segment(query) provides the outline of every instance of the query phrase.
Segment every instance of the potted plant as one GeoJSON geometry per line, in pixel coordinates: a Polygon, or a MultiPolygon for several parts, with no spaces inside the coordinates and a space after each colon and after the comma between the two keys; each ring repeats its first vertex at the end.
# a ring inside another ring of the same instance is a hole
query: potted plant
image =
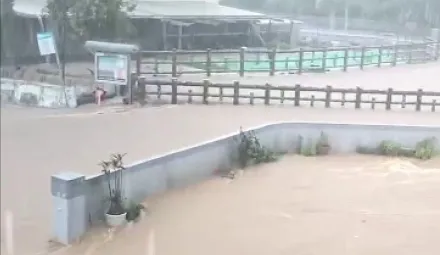
{"type": "Polygon", "coordinates": [[[123,183],[122,176],[123,178],[123,170],[125,170],[123,163],[123,158],[126,154],[111,154],[109,161],[102,161],[100,164],[102,168],[102,172],[105,174],[107,182],[107,186],[109,194],[109,197],[108,197],[110,205],[105,215],[107,224],[112,227],[116,227],[126,223],[126,216],[127,212],[124,206],[124,201],[122,193],[123,183]]]}
{"type": "Polygon", "coordinates": [[[317,143],[316,150],[318,155],[328,155],[331,149],[330,142],[329,144],[328,136],[323,132],[322,131],[319,139],[317,143]]]}

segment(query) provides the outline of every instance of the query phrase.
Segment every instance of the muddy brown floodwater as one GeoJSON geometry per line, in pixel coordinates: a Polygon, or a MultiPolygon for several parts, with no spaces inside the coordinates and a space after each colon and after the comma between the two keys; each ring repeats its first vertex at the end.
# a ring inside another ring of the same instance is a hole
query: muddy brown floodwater
{"type": "MultiPolygon", "coordinates": [[[[97,109],[51,110],[9,107],[1,108],[1,208],[2,254],[4,254],[5,232],[5,211],[13,211],[14,218],[15,255],[44,255],[51,251],[58,250],[58,246],[51,242],[52,204],[50,189],[50,176],[61,171],[73,171],[89,175],[98,174],[100,170],[97,164],[101,159],[107,158],[110,153],[127,152],[126,164],[195,144],[238,130],[240,126],[247,128],[276,121],[308,121],[362,123],[440,125],[439,112],[405,112],[361,110],[280,107],[216,105],[208,106],[180,105],[175,107],[139,108],[120,112],[109,109],[98,109],[103,114],[96,114],[97,109]]],[[[270,235],[264,247],[278,251],[271,243],[284,240],[283,229],[277,229],[277,225],[267,227],[267,221],[279,221],[287,227],[289,221],[283,221],[275,216],[253,215],[241,210],[240,202],[244,200],[245,209],[260,210],[246,203],[253,201],[240,193],[250,189],[257,197],[277,195],[267,186],[260,190],[259,185],[264,181],[248,175],[227,186],[223,180],[212,180],[187,190],[167,193],[156,201],[151,201],[151,215],[145,221],[129,230],[117,235],[105,245],[101,245],[108,235],[97,230],[80,244],[66,250],[71,254],[117,254],[133,249],[133,254],[141,254],[146,246],[145,235],[152,225],[156,231],[157,254],[186,254],[197,249],[192,255],[201,254],[211,247],[210,254],[227,249],[238,251],[249,248],[245,244],[252,242],[257,250],[266,251],[258,248],[260,238],[270,235]],[[228,206],[227,202],[237,204],[228,206]],[[235,221],[244,223],[236,225],[235,221]],[[274,230],[281,231],[278,235],[274,230]],[[223,216],[232,218],[219,218],[223,216]]],[[[291,182],[295,183],[295,177],[304,174],[304,178],[317,171],[325,174],[315,180],[328,179],[321,191],[327,194],[331,187],[340,188],[338,180],[325,172],[327,164],[345,171],[348,159],[335,157],[335,163],[325,162],[332,158],[315,160],[316,166],[305,159],[295,161],[287,168],[282,166],[284,161],[267,167],[274,168],[273,175],[280,169],[294,170],[291,182]]],[[[299,249],[307,241],[292,235],[291,244],[299,249]]],[[[362,188],[363,176],[354,178],[354,189],[362,188]]],[[[355,160],[354,165],[372,160],[364,158],[355,160]]],[[[316,230],[322,222],[303,231],[316,230]]],[[[308,191],[298,189],[292,196],[308,191]]],[[[285,180],[280,179],[279,185],[272,185],[281,188],[285,180]]],[[[426,197],[437,195],[433,189],[426,197]]],[[[425,196],[420,196],[417,201],[424,201],[425,196]]],[[[269,199],[276,203],[277,197],[269,199]]],[[[329,214],[314,214],[320,217],[329,214]]],[[[287,233],[296,233],[286,228],[287,233]]],[[[265,173],[264,169],[255,173],[265,173]]],[[[64,249],[55,254],[63,254],[64,249]]],[[[415,199],[413,195],[409,194],[410,199],[415,199]]],[[[294,220],[298,215],[292,214],[294,220]]],[[[434,174],[432,182],[436,181],[434,174]]]]}
{"type": "Polygon", "coordinates": [[[365,255],[413,254],[440,255],[440,204],[438,200],[440,193],[440,159],[425,162],[411,161],[407,159],[352,155],[340,155],[325,157],[308,158],[299,156],[287,156],[276,163],[250,168],[234,180],[215,178],[187,188],[168,192],[147,200],[149,211],[142,221],[117,233],[102,232],[89,235],[83,242],[67,250],[64,254],[111,255],[131,254],[170,255],[198,255],[287,254],[336,255],[350,254],[365,255]]]}

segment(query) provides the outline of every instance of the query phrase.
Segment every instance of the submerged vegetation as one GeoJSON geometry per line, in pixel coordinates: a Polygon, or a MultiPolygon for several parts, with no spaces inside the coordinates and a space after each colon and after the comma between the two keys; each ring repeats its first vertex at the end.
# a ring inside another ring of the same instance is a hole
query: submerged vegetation
{"type": "Polygon", "coordinates": [[[272,162],[277,159],[275,153],[268,148],[262,145],[261,144],[259,139],[253,131],[244,132],[241,128],[238,138],[238,162],[240,168],[245,168],[250,165],[253,165],[263,163],[272,162]]]}
{"type": "Polygon", "coordinates": [[[410,157],[415,158],[422,160],[428,160],[434,157],[439,154],[438,142],[435,137],[430,137],[420,141],[416,144],[415,148],[406,147],[399,143],[395,141],[389,140],[385,140],[380,143],[378,147],[374,148],[370,148],[362,146],[357,147],[357,152],[361,154],[370,154],[390,156],[410,157]]]}
{"type": "MultiPolygon", "coordinates": [[[[406,147],[396,141],[390,140],[384,140],[375,147],[358,146],[356,152],[360,154],[383,155],[397,157],[410,157],[422,160],[428,160],[436,156],[439,152],[437,139],[434,137],[429,137],[418,142],[414,148],[406,147]]],[[[235,162],[239,169],[244,169],[249,166],[272,162],[277,160],[281,154],[273,151],[261,143],[259,138],[254,131],[243,131],[241,128],[239,133],[235,140],[237,145],[236,149],[235,162]]],[[[318,138],[298,136],[291,151],[299,155],[307,157],[324,156],[330,154],[332,147],[328,136],[325,132],[321,132],[318,138]]],[[[237,171],[233,170],[228,171],[227,177],[234,178],[237,171]]]]}

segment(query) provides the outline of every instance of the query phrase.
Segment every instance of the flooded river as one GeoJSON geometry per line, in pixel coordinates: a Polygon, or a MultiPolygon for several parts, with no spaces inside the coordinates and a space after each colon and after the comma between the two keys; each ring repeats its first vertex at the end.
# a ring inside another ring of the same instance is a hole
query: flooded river
{"type": "Polygon", "coordinates": [[[72,255],[76,254],[117,255],[124,254],[191,255],[294,254],[332,255],[351,254],[367,255],[412,254],[437,255],[440,251],[440,204],[438,200],[440,193],[440,160],[417,162],[406,159],[351,155],[313,158],[288,156],[276,163],[254,167],[243,173],[234,180],[215,178],[187,188],[168,192],[147,200],[148,214],[142,221],[117,232],[97,230],[80,243],[61,253],[72,255]]]}
{"type": "MultiPolygon", "coordinates": [[[[149,208],[147,219],[120,233],[110,233],[96,229],[78,245],[59,250],[59,246],[50,241],[51,235],[52,203],[50,189],[50,176],[61,171],[73,171],[89,175],[100,173],[98,162],[114,152],[127,152],[126,164],[204,141],[235,131],[241,126],[246,128],[276,121],[317,121],[363,123],[439,125],[438,113],[415,113],[368,111],[353,111],[345,109],[317,109],[268,107],[200,106],[187,105],[170,108],[148,108],[119,113],[98,114],[80,109],[72,111],[6,108],[1,111],[1,238],[1,253],[5,255],[5,211],[10,210],[14,215],[15,255],[41,255],[56,251],[56,254],[144,254],[149,249],[156,250],[156,254],[198,254],[228,252],[234,254],[245,252],[279,254],[285,252],[310,250],[309,254],[322,254],[318,249],[334,245],[334,249],[339,249],[342,236],[362,232],[369,237],[377,232],[391,231],[393,235],[380,236],[386,244],[394,248],[406,232],[410,241],[408,249],[422,247],[419,254],[430,254],[432,250],[430,239],[439,237],[428,233],[438,232],[435,208],[440,186],[436,173],[418,169],[408,175],[396,170],[388,175],[391,160],[379,158],[354,156],[333,156],[326,158],[287,158],[275,164],[259,167],[230,183],[223,179],[214,179],[186,189],[173,191],[147,201],[149,208]],[[356,220],[363,215],[359,210],[371,211],[372,225],[359,224],[356,220]],[[399,212],[410,216],[394,216],[399,212]],[[154,230],[153,238],[147,234],[154,230]],[[156,243],[153,248],[148,242],[156,243]],[[343,231],[338,234],[330,231],[343,231]]],[[[380,241],[368,239],[348,239],[348,249],[359,249],[370,246],[380,241]]],[[[422,168],[440,168],[440,161],[425,162],[422,168]]],[[[413,169],[413,164],[399,164],[403,167],[413,169]]]]}

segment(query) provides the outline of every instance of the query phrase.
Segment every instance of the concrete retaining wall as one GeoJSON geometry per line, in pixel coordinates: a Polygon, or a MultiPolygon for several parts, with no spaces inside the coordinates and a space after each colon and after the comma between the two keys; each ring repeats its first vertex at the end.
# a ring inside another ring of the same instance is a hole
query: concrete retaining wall
{"type": "MultiPolygon", "coordinates": [[[[93,94],[95,87],[89,85],[85,86],[83,85],[67,86],[67,87],[40,82],[20,80],[5,78],[1,78],[1,95],[2,103],[10,103],[19,104],[37,107],[54,108],[74,108],[81,104],[94,103],[95,99],[93,94]]],[[[106,92],[106,98],[113,98],[116,94],[116,86],[112,84],[99,84],[106,92]]]]}
{"type": "MultiPolygon", "coordinates": [[[[235,137],[236,133],[203,143],[129,165],[124,172],[124,196],[129,200],[140,202],[150,195],[201,181],[211,176],[219,170],[232,168],[236,147],[235,137]]],[[[308,123],[284,122],[270,124],[254,128],[254,129],[262,144],[277,152],[294,152],[298,146],[299,134],[305,139],[317,139],[323,130],[328,136],[332,147],[332,151],[341,153],[354,152],[358,146],[375,147],[383,140],[392,140],[400,142],[403,146],[414,147],[417,142],[429,137],[435,137],[440,140],[440,126],[399,126],[323,123],[308,123]]],[[[104,176],[100,175],[87,177],[83,175],[74,173],[62,173],[52,177],[52,194],[54,202],[54,232],[57,240],[64,243],[69,243],[84,234],[90,223],[96,222],[102,219],[107,208],[104,202],[107,195],[104,176]]]]}
{"type": "Polygon", "coordinates": [[[21,104],[38,107],[55,108],[72,108],[77,107],[77,100],[75,87],[65,87],[36,82],[30,82],[22,80],[17,80],[2,78],[1,81],[1,96],[2,102],[21,104]]]}

